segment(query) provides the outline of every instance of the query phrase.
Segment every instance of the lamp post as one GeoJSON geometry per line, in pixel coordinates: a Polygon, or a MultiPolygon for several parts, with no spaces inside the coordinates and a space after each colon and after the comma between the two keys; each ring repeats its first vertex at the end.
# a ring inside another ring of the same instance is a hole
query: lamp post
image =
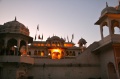
{"type": "Polygon", "coordinates": [[[17,48],[18,48],[15,44],[14,47],[15,48],[14,51],[14,55],[17,55],[18,51],[17,48]],[[16,51],[17,49],[17,53],[16,51]]]}
{"type": "Polygon", "coordinates": [[[30,54],[29,48],[31,45],[31,43],[29,43],[28,46],[28,52],[27,56],[31,55],[30,54]]]}

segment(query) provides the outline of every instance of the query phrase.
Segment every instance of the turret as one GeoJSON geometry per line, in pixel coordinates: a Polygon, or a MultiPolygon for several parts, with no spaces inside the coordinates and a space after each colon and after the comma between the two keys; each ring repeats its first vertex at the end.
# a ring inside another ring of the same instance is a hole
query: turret
{"type": "Polygon", "coordinates": [[[86,43],[87,43],[85,39],[81,38],[78,42],[81,52],[83,52],[86,48],[86,43]]]}

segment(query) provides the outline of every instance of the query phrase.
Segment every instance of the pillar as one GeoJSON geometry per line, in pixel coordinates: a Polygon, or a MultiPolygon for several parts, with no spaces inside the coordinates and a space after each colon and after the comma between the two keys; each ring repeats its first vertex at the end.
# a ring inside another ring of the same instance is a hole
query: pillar
{"type": "Polygon", "coordinates": [[[109,34],[111,37],[113,33],[112,32],[111,20],[108,20],[107,22],[108,24],[109,30],[109,34]]]}
{"type": "Polygon", "coordinates": [[[100,29],[101,35],[101,39],[103,39],[103,27],[104,26],[100,25],[100,29]]]}
{"type": "Polygon", "coordinates": [[[26,55],[28,55],[28,41],[26,41],[26,55]]]}
{"type": "Polygon", "coordinates": [[[20,41],[22,40],[18,39],[17,42],[17,55],[19,55],[20,51],[20,41]]]}
{"type": "Polygon", "coordinates": [[[120,30],[120,20],[117,22],[119,22],[119,26],[118,26],[120,30]]]}
{"type": "Polygon", "coordinates": [[[118,68],[117,70],[116,68],[117,79],[120,79],[119,72],[118,68]]]}
{"type": "Polygon", "coordinates": [[[5,44],[4,49],[5,49],[4,54],[5,55],[8,53],[6,51],[8,39],[7,38],[3,40],[5,40],[4,44],[5,42],[4,46],[5,44]]]}

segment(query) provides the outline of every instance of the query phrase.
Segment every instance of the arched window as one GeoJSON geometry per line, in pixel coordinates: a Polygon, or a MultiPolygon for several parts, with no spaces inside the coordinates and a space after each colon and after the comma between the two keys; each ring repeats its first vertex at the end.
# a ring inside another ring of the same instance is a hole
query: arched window
{"type": "Polygon", "coordinates": [[[108,65],[108,69],[109,79],[117,79],[117,76],[115,68],[113,63],[109,62],[108,65]]]}
{"type": "Polygon", "coordinates": [[[75,56],[75,51],[73,51],[73,56],[75,56]]]}
{"type": "Polygon", "coordinates": [[[116,27],[114,29],[114,34],[120,34],[120,28],[116,27]]]}
{"type": "Polygon", "coordinates": [[[66,52],[66,56],[69,56],[69,52],[67,50],[66,52]]]}
{"type": "Polygon", "coordinates": [[[69,55],[72,56],[72,51],[71,52],[70,50],[69,55]]]}
{"type": "Polygon", "coordinates": [[[34,55],[37,55],[37,50],[35,50],[34,53],[34,55]]]}
{"type": "Polygon", "coordinates": [[[115,20],[112,20],[111,22],[112,28],[111,26],[112,30],[112,33],[115,34],[120,34],[119,22],[115,20]]]}
{"type": "Polygon", "coordinates": [[[41,56],[41,52],[42,51],[38,50],[38,56],[41,56]]]}
{"type": "Polygon", "coordinates": [[[43,50],[41,53],[41,56],[44,56],[45,54],[43,50]]]}

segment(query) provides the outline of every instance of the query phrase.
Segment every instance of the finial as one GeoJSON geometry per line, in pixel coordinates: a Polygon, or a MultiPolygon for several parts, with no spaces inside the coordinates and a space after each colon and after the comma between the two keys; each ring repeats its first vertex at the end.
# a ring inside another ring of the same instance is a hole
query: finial
{"type": "Polygon", "coordinates": [[[108,3],[106,1],[106,7],[108,7],[108,3]]]}
{"type": "Polygon", "coordinates": [[[120,0],[119,1],[119,7],[120,5],[120,0]]]}
{"type": "Polygon", "coordinates": [[[17,20],[15,15],[15,20],[13,21],[17,21],[17,20]]]}

